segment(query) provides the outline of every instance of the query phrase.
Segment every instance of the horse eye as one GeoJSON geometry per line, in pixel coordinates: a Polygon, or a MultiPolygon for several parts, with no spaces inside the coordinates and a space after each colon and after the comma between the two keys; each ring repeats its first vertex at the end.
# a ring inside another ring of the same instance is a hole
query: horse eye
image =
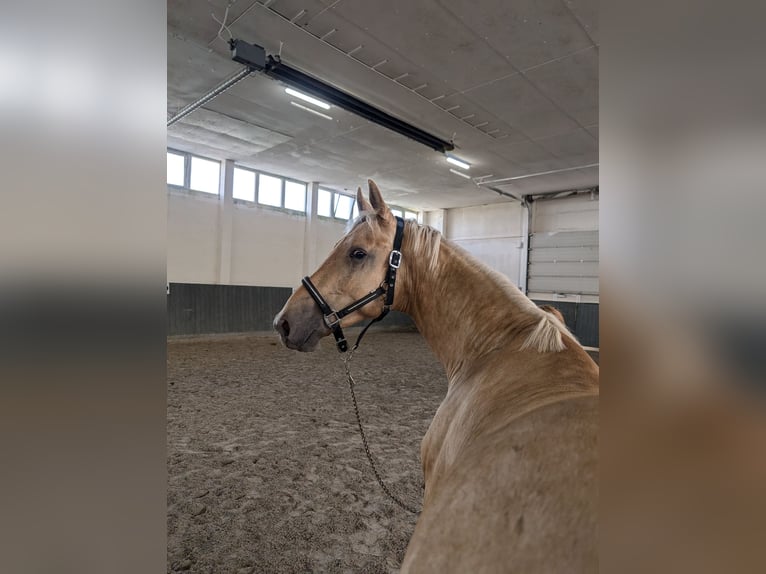
{"type": "Polygon", "coordinates": [[[361,249],[355,249],[351,251],[350,256],[353,259],[359,260],[363,259],[367,255],[365,251],[361,249]]]}

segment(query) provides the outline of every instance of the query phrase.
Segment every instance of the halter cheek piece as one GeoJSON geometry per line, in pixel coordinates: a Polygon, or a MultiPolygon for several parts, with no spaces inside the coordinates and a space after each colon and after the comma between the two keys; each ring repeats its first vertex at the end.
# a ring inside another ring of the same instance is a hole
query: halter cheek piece
{"type": "Polygon", "coordinates": [[[302,279],[302,283],[321,311],[325,325],[332,331],[338,350],[342,353],[347,351],[348,345],[343,333],[340,323],[342,318],[354,312],[385,294],[386,296],[383,309],[380,315],[371,321],[362,331],[358,337],[354,347],[356,349],[367,330],[372,324],[381,320],[387,315],[394,300],[395,285],[397,273],[401,263],[402,254],[400,250],[403,236],[404,224],[403,218],[396,216],[397,224],[393,247],[389,255],[389,264],[385,279],[378,288],[338,311],[334,311],[326,301],[307,275],[302,279]]]}

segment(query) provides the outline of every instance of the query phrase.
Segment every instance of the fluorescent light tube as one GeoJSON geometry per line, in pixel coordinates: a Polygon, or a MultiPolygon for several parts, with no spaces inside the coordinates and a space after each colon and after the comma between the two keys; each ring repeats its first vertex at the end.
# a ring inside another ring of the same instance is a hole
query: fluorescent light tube
{"type": "Polygon", "coordinates": [[[450,167],[449,171],[454,174],[462,177],[466,179],[470,179],[470,175],[458,171],[451,168],[450,167]]]}
{"type": "Polygon", "coordinates": [[[449,155],[447,155],[446,160],[450,163],[459,167],[463,169],[470,169],[470,164],[464,161],[449,155]]]}
{"type": "Polygon", "coordinates": [[[315,110],[303,105],[293,101],[289,102],[294,106],[321,117],[330,120],[334,119],[331,116],[315,110]]]}
{"type": "Polygon", "coordinates": [[[331,106],[328,104],[318,99],[298,91],[289,87],[285,89],[286,93],[322,108],[322,109],[329,110],[331,106]]]}

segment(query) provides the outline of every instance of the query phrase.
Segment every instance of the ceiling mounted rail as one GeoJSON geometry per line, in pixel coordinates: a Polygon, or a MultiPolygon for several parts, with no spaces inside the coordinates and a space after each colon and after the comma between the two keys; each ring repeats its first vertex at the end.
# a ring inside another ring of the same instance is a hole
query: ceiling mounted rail
{"type": "MultiPolygon", "coordinates": [[[[319,35],[312,32],[308,24],[314,21],[327,11],[332,9],[342,0],[335,0],[331,3],[326,2],[324,7],[304,21],[297,22],[282,14],[271,5],[276,3],[272,0],[261,0],[254,3],[241,14],[233,20],[232,25],[253,9],[262,9],[267,11],[272,15],[282,20],[288,25],[305,34],[321,42],[327,47],[349,58],[358,64],[379,75],[389,80],[395,81],[398,85],[414,94],[421,99],[431,104],[441,111],[446,111],[435,102],[446,97],[455,95],[459,92],[444,94],[434,98],[423,94],[419,91],[430,84],[424,83],[415,87],[411,87],[390,77],[353,55],[363,48],[363,45],[359,45],[349,51],[340,48],[327,40],[332,34],[319,35]]],[[[497,140],[502,140],[509,137],[508,127],[503,125],[504,129],[492,130],[487,131],[466,120],[474,117],[474,114],[462,117],[452,112],[446,112],[466,126],[487,137],[497,140]]],[[[217,38],[214,38],[208,43],[209,47],[217,38]]],[[[333,34],[338,31],[334,29],[333,34]]]]}
{"type": "Polygon", "coordinates": [[[266,55],[264,48],[233,38],[230,42],[232,59],[247,66],[248,70],[261,72],[288,85],[395,132],[441,153],[453,150],[454,144],[429,133],[365,102],[354,96],[286,64],[278,56],[266,55]]]}

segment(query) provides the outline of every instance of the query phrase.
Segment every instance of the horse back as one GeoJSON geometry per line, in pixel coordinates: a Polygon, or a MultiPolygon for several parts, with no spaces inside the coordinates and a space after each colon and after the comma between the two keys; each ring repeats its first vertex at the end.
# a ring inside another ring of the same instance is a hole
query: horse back
{"type": "Polygon", "coordinates": [[[597,396],[582,396],[553,402],[527,412],[491,432],[466,441],[460,453],[444,472],[439,473],[429,487],[428,498],[409,545],[401,573],[429,573],[470,572],[481,573],[520,572],[594,572],[598,570],[597,553],[597,459],[598,409],[597,396]]]}

